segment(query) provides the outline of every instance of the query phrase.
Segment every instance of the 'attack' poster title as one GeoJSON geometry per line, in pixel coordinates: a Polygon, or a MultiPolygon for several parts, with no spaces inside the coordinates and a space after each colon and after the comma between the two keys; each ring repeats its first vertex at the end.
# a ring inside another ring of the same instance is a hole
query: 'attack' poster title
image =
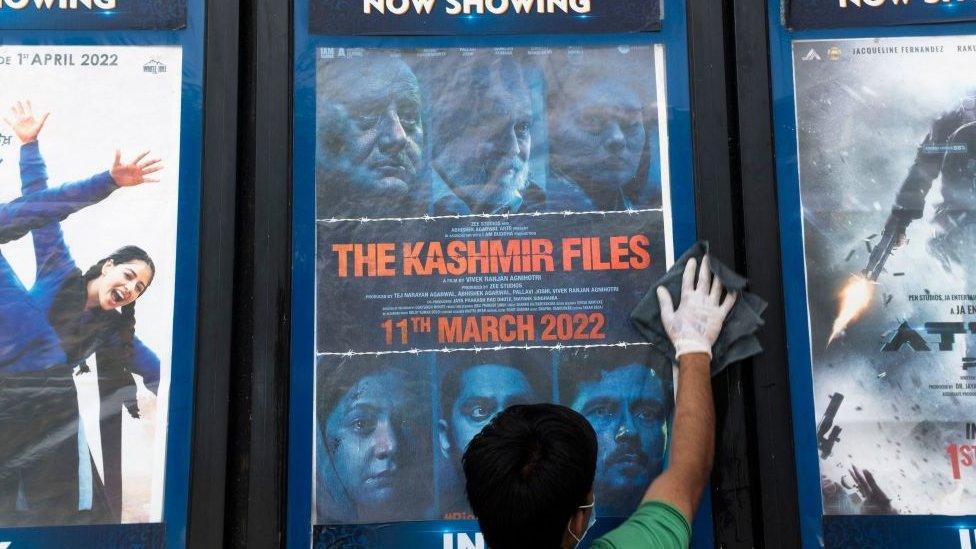
{"type": "Polygon", "coordinates": [[[420,520],[473,518],[464,496],[459,460],[468,442],[497,413],[511,404],[552,401],[572,406],[591,421],[600,438],[595,492],[598,517],[628,516],[665,461],[673,390],[670,362],[650,349],[629,322],[629,314],[652,281],[663,275],[671,257],[662,47],[642,46],[541,48],[511,47],[384,49],[327,47],[316,50],[316,337],[314,521],[319,542],[372,534],[350,525],[420,520]]]}
{"type": "Polygon", "coordinates": [[[968,515],[976,505],[974,464],[976,387],[976,219],[976,36],[795,41],[793,52],[807,292],[824,515],[968,515]]]}

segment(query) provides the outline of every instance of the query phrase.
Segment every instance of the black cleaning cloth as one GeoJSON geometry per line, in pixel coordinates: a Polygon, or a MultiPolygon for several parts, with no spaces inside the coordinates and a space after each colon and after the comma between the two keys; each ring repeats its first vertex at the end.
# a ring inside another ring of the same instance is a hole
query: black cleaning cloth
{"type": "MultiPolygon", "coordinates": [[[[767,304],[761,297],[743,290],[748,281],[712,256],[710,260],[711,270],[721,281],[727,292],[739,292],[739,297],[729,314],[712,350],[711,372],[713,376],[725,369],[730,364],[763,352],[755,333],[764,323],[762,316],[767,304]]],[[[692,258],[696,258],[699,270],[703,257],[708,253],[708,243],[700,241],[683,254],[666,274],[652,285],[644,297],[631,314],[635,326],[649,342],[654,351],[660,353],[673,363],[676,362],[674,348],[662,324],[656,288],[663,285],[670,293],[675,307],[679,307],[683,273],[687,262],[692,258]]]]}

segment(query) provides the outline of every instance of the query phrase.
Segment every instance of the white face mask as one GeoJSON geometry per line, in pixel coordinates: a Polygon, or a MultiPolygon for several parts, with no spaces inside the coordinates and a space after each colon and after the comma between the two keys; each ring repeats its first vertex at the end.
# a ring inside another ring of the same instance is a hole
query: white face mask
{"type": "Polygon", "coordinates": [[[579,507],[579,509],[586,509],[588,508],[593,509],[590,514],[586,528],[584,530],[578,538],[572,529],[572,518],[567,526],[567,529],[576,542],[576,546],[578,546],[586,536],[588,532],[596,522],[595,509],[595,495],[593,501],[589,504],[584,505],[579,507]]]}

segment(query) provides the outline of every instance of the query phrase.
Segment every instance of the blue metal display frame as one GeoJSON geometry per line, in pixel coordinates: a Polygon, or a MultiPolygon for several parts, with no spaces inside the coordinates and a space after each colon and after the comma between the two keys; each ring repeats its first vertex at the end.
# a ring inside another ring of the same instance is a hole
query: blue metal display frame
{"type": "MultiPolygon", "coordinates": [[[[191,439],[196,351],[197,299],[200,241],[200,199],[203,144],[203,96],[205,37],[205,0],[189,0],[186,27],[175,31],[3,31],[0,44],[24,46],[53,45],[181,46],[183,60],[180,131],[180,181],[177,221],[177,242],[172,360],[169,402],[162,525],[165,546],[173,549],[185,546],[188,517],[188,495],[191,455],[191,439]]],[[[42,547],[142,546],[157,539],[157,523],[136,524],[0,529],[0,541],[12,541],[14,546],[42,547]]]]}
{"type": "MultiPolygon", "coordinates": [[[[288,471],[287,548],[308,547],[311,542],[312,464],[314,385],[314,301],[308,297],[315,283],[315,222],[314,201],[302,197],[314,197],[315,103],[315,50],[323,46],[400,48],[457,46],[460,40],[473,47],[526,46],[603,46],[625,44],[663,44],[665,61],[673,241],[675,251],[685,249],[696,241],[695,201],[688,64],[686,0],[663,0],[665,18],[660,31],[635,34],[609,34],[547,36],[345,37],[310,35],[308,31],[308,0],[296,0],[294,6],[294,60],[293,165],[294,191],[292,229],[292,288],[305,290],[292,292],[292,323],[288,471]]],[[[472,521],[433,521],[412,523],[417,527],[404,533],[412,544],[424,534],[456,532],[476,533],[478,525],[472,521]]],[[[714,547],[710,497],[707,491],[693,525],[693,547],[714,547]]],[[[594,527],[594,533],[610,529],[612,520],[594,527]]],[[[405,537],[399,543],[411,546],[405,537]]]]}
{"type": "MultiPolygon", "coordinates": [[[[767,3],[770,34],[770,62],[772,86],[774,139],[781,238],[783,281],[790,281],[784,286],[789,367],[801,536],[803,547],[820,547],[824,545],[822,505],[814,403],[811,350],[808,328],[808,318],[797,148],[792,42],[798,40],[839,39],[887,37],[913,37],[976,34],[973,24],[914,25],[792,31],[783,26],[782,2],[771,0],[767,3]]],[[[959,529],[976,529],[976,516],[960,517],[934,516],[890,517],[847,516],[830,519],[840,528],[869,532],[878,540],[886,540],[885,547],[951,547],[959,542],[959,529]]]]}

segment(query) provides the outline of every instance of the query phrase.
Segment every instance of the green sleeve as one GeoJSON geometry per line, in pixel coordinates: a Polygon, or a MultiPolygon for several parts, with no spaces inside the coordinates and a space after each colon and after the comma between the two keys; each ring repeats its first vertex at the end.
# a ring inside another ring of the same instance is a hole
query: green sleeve
{"type": "Polygon", "coordinates": [[[672,506],[660,501],[650,501],[644,503],[620,526],[598,539],[590,546],[594,549],[630,549],[634,548],[663,549],[684,549],[689,546],[691,534],[690,526],[684,515],[672,506]]]}

